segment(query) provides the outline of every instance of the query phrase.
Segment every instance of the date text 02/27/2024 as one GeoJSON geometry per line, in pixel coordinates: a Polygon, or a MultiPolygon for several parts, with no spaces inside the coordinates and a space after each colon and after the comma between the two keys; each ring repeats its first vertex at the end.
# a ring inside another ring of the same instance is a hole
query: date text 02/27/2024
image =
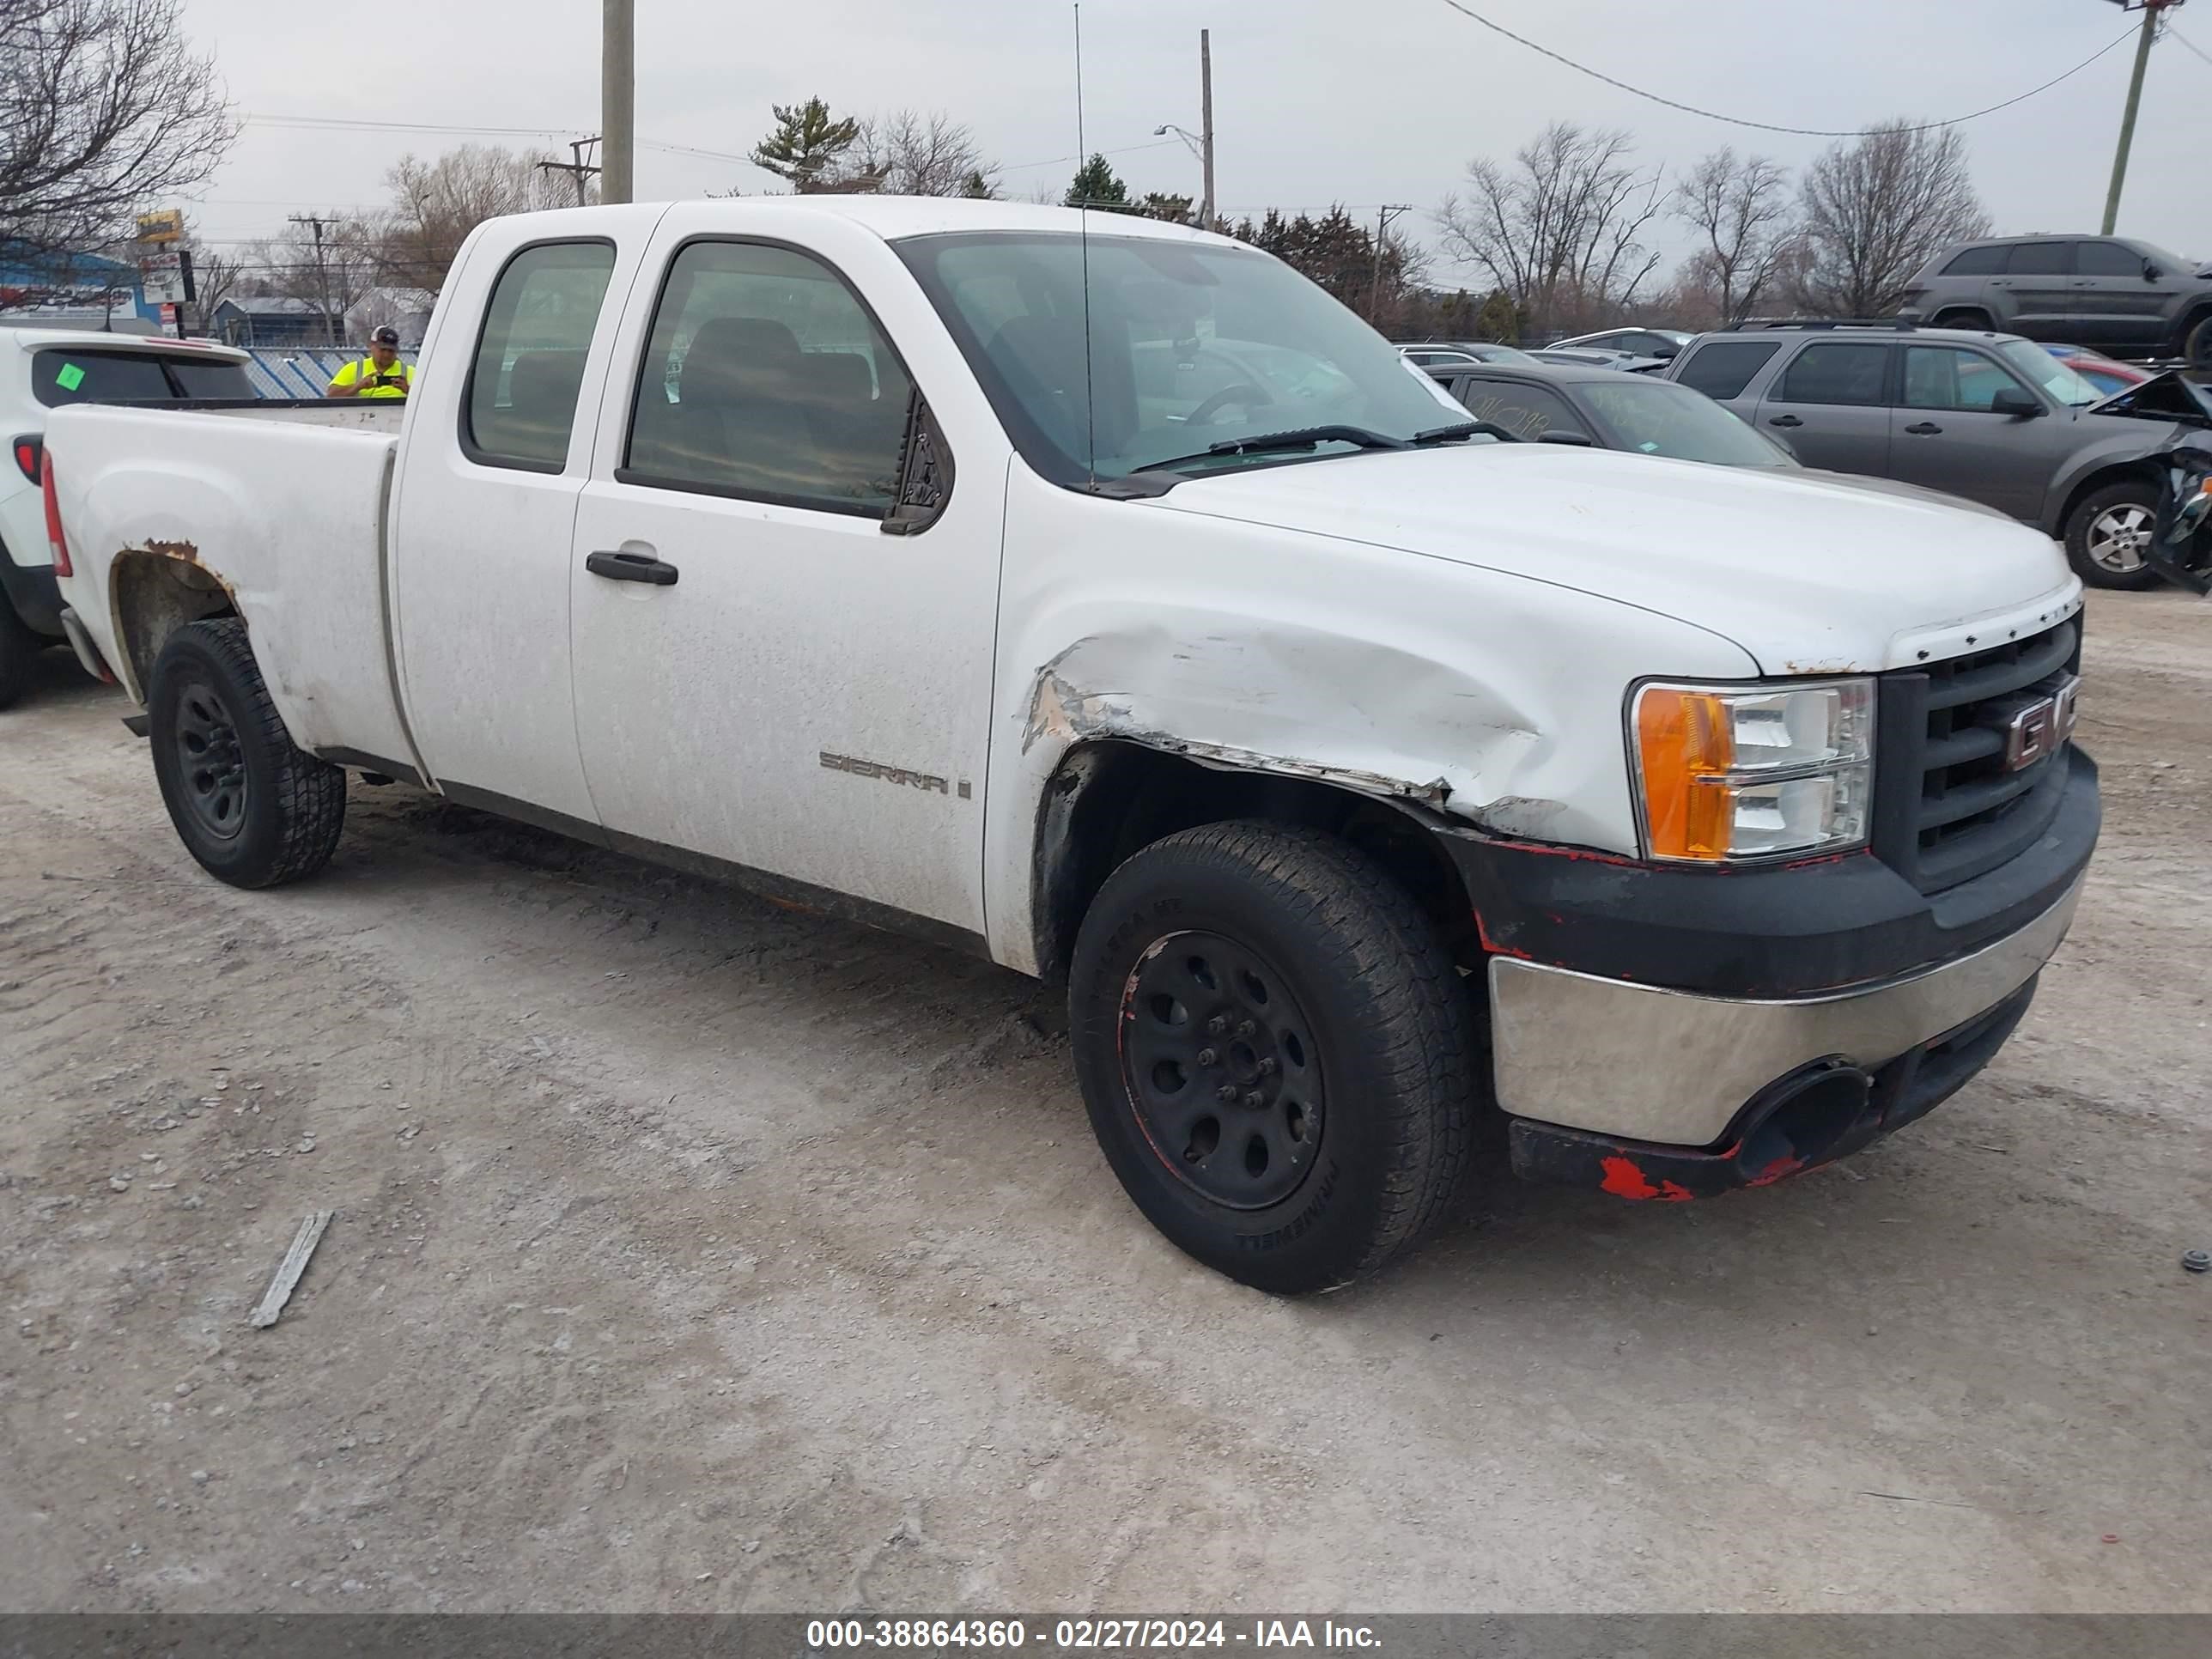
{"type": "Polygon", "coordinates": [[[1374,1650],[1382,1644],[1370,1626],[1302,1619],[1255,1619],[1233,1625],[1223,1619],[1096,1618],[1045,1620],[941,1618],[811,1620],[805,1637],[811,1655],[869,1649],[950,1655],[963,1650],[1018,1650],[1032,1644],[1064,1651],[1120,1650],[1173,1651],[1243,1647],[1259,1649],[1314,1648],[1374,1650]]]}

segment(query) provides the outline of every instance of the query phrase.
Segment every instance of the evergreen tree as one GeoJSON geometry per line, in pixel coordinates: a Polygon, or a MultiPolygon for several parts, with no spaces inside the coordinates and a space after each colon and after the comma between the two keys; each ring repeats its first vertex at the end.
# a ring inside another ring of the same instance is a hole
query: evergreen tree
{"type": "Polygon", "coordinates": [[[1085,206],[1113,212],[1131,213],[1137,211],[1128,202],[1127,185],[1115,173],[1103,155],[1094,153],[1075,175],[1063,202],[1069,207],[1085,206]]]}
{"type": "Polygon", "coordinates": [[[787,179],[799,193],[814,193],[838,188],[842,182],[842,160],[860,136],[860,123],[854,118],[835,119],[824,100],[817,96],[799,106],[773,107],[777,125],[750,153],[753,164],[787,179]]]}

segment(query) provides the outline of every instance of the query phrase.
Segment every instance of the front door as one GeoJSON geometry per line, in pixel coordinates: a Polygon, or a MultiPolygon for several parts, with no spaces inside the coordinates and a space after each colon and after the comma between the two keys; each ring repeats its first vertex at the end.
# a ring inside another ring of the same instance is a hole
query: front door
{"type": "Polygon", "coordinates": [[[2075,319],[2073,337],[2086,344],[2122,351],[2158,351],[2164,347],[2169,331],[2166,318],[2188,272],[2160,267],[2156,278],[2147,274],[2154,266],[2140,252],[2116,240],[2086,240],[2078,245],[2075,273],[2073,283],[2075,319]]]}
{"type": "Polygon", "coordinates": [[[1785,441],[1805,466],[1875,477],[1887,474],[1891,444],[1887,386],[1893,348],[1886,340],[1836,339],[1812,342],[1784,368],[1762,401],[1758,417],[1765,428],[1785,441]]]}
{"type": "MultiPolygon", "coordinates": [[[[644,279],[659,297],[633,311],[603,416],[601,447],[580,504],[572,549],[576,727],[592,796],[614,842],[675,849],[795,884],[802,899],[839,896],[972,935],[983,932],[981,859],[1005,463],[962,474],[940,515],[915,534],[886,534],[916,398],[907,361],[838,269],[792,246],[708,234],[714,220],[673,209],[644,279]]],[[[854,257],[893,259],[878,240],[854,257]]]]}
{"type": "Polygon", "coordinates": [[[1959,345],[1907,344],[1904,349],[1903,394],[1895,415],[1891,474],[1899,480],[1975,500],[2031,522],[2042,513],[2045,494],[2069,441],[2069,410],[2057,410],[1992,356],[1959,345]],[[2000,391],[2015,391],[2034,399],[2047,412],[2040,419],[1996,413],[1990,406],[2000,391]]]}

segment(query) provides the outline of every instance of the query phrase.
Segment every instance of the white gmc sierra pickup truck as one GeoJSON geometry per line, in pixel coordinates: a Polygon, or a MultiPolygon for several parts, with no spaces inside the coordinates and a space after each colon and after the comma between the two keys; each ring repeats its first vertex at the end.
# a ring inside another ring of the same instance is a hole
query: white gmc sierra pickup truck
{"type": "Polygon", "coordinates": [[[1067,987],[1076,1071],[1105,1158],[1145,1215],[1190,1255],[1255,1286],[1304,1291],[1378,1268],[1439,1220],[1488,1145],[1524,1175],[1662,1200],[1762,1184],[1848,1152],[1928,1111],[1983,1066],[2015,1025],[2069,924],[2100,825],[2094,768],[2071,746],[2081,589],[2048,539],[1985,514],[1797,478],[1508,440],[1457,415],[1360,320],[1273,258],[1221,238],[1137,219],[984,203],[816,197],[586,209],[491,221],[470,237],[447,280],[406,408],[277,418],[80,406],[52,412],[43,483],[66,623],[83,660],[141,703],[160,787],[185,845],[217,878],[248,888],[309,876],[332,854],[351,769],[959,947],[1067,987]]]}

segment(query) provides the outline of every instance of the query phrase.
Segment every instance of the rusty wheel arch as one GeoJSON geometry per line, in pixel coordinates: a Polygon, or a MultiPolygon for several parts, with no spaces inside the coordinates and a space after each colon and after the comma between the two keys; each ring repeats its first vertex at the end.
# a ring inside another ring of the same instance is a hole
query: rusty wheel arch
{"type": "Polygon", "coordinates": [[[234,591],[224,579],[201,563],[198,549],[191,543],[149,540],[141,546],[123,550],[112,562],[108,572],[110,607],[121,661],[112,665],[125,679],[129,694],[143,706],[145,686],[162,648],[174,631],[198,620],[239,614],[234,591]]]}

